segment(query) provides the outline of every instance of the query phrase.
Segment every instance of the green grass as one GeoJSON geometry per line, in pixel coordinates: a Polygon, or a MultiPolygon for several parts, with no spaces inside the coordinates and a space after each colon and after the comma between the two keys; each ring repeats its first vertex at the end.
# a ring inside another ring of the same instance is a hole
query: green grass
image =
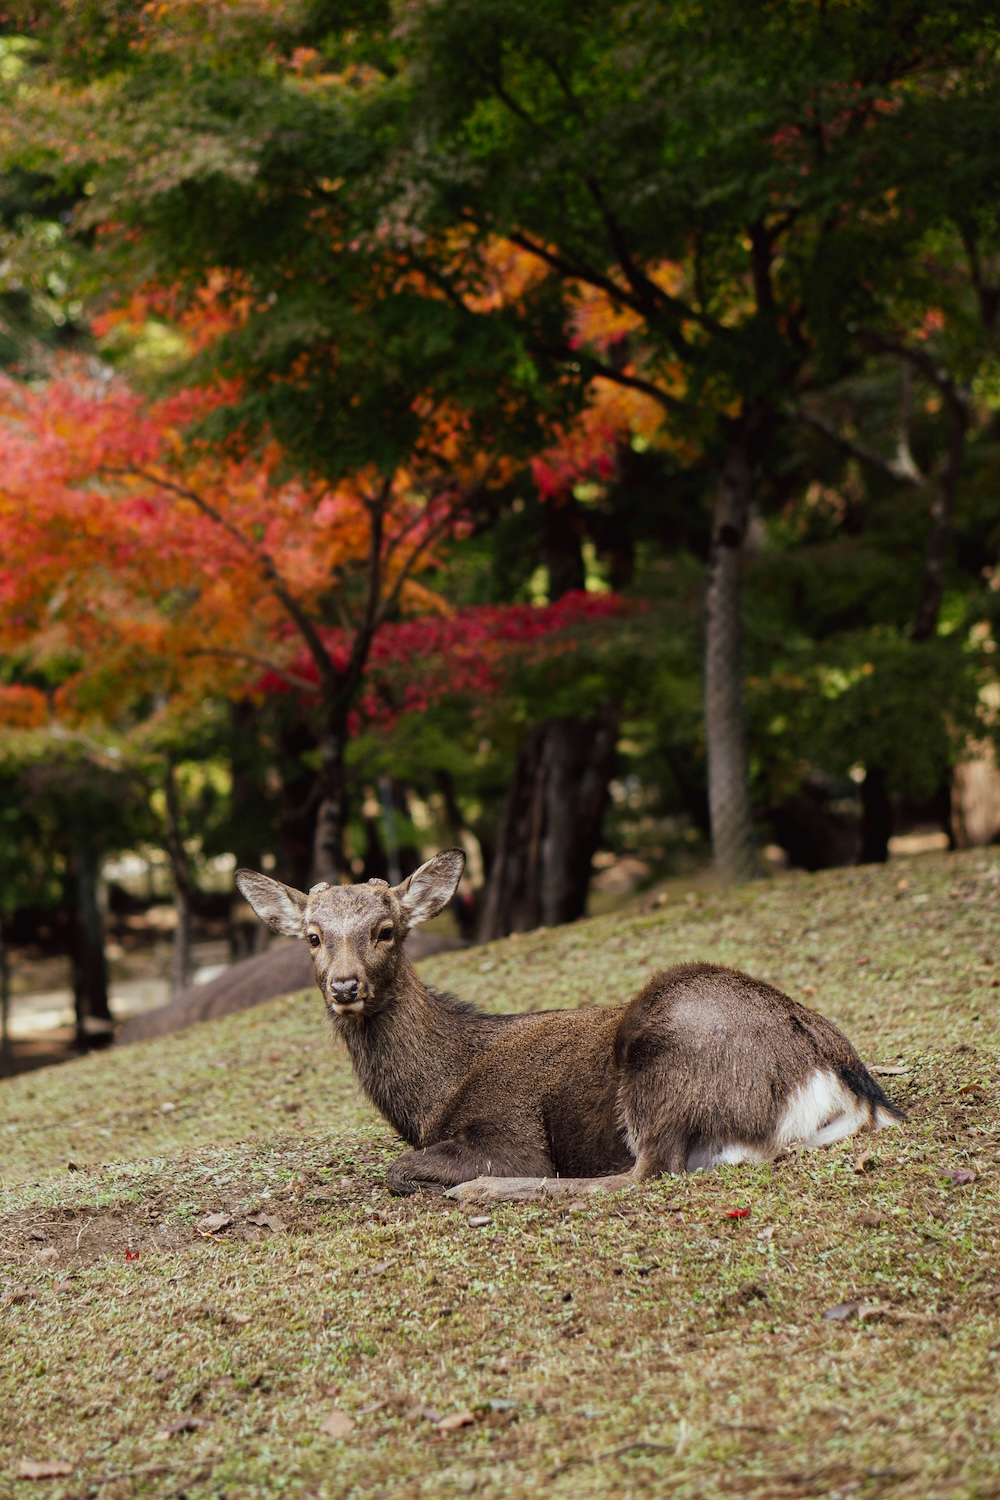
{"type": "Polygon", "coordinates": [[[438,1200],[391,1200],[383,1178],[398,1145],[355,1091],[344,1055],[330,1046],[316,995],[278,1002],[171,1037],[0,1084],[0,1493],[3,1497],[262,1496],[797,1496],[1000,1497],[1000,1262],[1000,1093],[996,1072],[1000,981],[1000,856],[979,852],[786,880],[437,957],[422,966],[428,980],[498,1009],[603,1003],[630,993],[656,966],[700,956],[747,967],[835,1018],[869,1061],[908,1069],[882,1081],[912,1116],[906,1128],[774,1164],[652,1183],[608,1198],[466,1211],[438,1200]],[[18,1480],[22,1460],[66,1462],[71,1474],[46,1480],[18,1480]],[[344,1440],[320,1430],[334,1406],[357,1424],[344,1440]],[[198,1232],[199,1220],[221,1211],[233,1221],[215,1238],[198,1232]],[[451,1432],[432,1419],[465,1411],[473,1420],[451,1432]],[[825,1310],[859,1302],[861,1315],[824,1321],[825,1310]]]}

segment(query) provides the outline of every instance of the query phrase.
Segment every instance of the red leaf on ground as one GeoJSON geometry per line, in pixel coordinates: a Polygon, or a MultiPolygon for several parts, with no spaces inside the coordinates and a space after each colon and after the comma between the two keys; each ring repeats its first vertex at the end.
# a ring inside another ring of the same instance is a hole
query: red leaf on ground
{"type": "Polygon", "coordinates": [[[740,1219],[748,1217],[751,1211],[749,1207],[745,1208],[733,1209],[725,1211],[725,1217],[740,1219]]]}

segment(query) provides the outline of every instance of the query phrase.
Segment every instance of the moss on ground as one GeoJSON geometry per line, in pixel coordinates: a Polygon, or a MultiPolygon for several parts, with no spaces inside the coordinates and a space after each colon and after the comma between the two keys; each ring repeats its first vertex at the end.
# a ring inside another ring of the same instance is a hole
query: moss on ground
{"type": "Polygon", "coordinates": [[[872,1062],[901,1070],[882,1081],[912,1116],[906,1128],[782,1162],[648,1184],[608,1198],[464,1211],[436,1200],[391,1200],[383,1176],[398,1146],[354,1090],[344,1055],[330,1048],[316,995],[271,1004],[170,1037],[0,1084],[0,1402],[0,1495],[69,1498],[445,1495],[999,1497],[1000,1097],[996,1068],[1000,993],[1000,857],[991,851],[781,881],[437,957],[421,968],[430,980],[498,1009],[600,1003],[627,995],[658,965],[706,957],[746,967],[834,1017],[872,1062]],[[44,1481],[17,1478],[24,1460],[70,1468],[44,1481]],[[334,1408],[354,1421],[346,1437],[323,1430],[334,1408]],[[231,1221],[213,1232],[202,1221],[214,1213],[231,1221]]]}

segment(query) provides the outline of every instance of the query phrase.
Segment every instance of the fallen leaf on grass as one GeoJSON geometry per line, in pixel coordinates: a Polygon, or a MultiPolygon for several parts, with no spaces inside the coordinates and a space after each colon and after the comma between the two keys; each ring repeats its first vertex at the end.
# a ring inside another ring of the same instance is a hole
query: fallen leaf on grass
{"type": "Polygon", "coordinates": [[[892,1312],[892,1308],[888,1304],[851,1301],[834,1306],[823,1313],[823,1321],[845,1321],[855,1316],[859,1322],[882,1317],[892,1312]]]}
{"type": "Polygon", "coordinates": [[[869,1064],[866,1065],[869,1072],[877,1076],[896,1076],[903,1075],[911,1071],[910,1066],[898,1065],[883,1065],[869,1064]]]}
{"type": "Polygon", "coordinates": [[[483,1227],[489,1225],[491,1221],[490,1216],[485,1215],[470,1217],[467,1221],[470,1227],[483,1227]]]}
{"type": "Polygon", "coordinates": [[[320,1432],[336,1439],[347,1439],[354,1431],[357,1423],[351,1416],[337,1408],[333,1408],[320,1427],[320,1432]]]}
{"type": "Polygon", "coordinates": [[[977,1180],[977,1173],[971,1169],[959,1168],[944,1174],[945,1179],[957,1185],[969,1185],[973,1183],[977,1180]]]}
{"type": "Polygon", "coordinates": [[[230,1215],[223,1213],[213,1213],[201,1220],[196,1226],[199,1233],[206,1235],[214,1234],[230,1226],[233,1221],[230,1215]]]}
{"type": "Polygon", "coordinates": [[[469,1425],[473,1425],[475,1421],[474,1413],[470,1409],[465,1409],[441,1418],[436,1424],[438,1431],[443,1434],[448,1434],[469,1425]]]}
{"type": "Polygon", "coordinates": [[[209,1425],[208,1420],[194,1416],[186,1416],[173,1423],[169,1427],[158,1432],[154,1436],[155,1441],[167,1441],[177,1436],[196,1431],[209,1425]]]}
{"type": "Polygon", "coordinates": [[[56,1460],[42,1461],[22,1460],[18,1469],[18,1477],[25,1479],[35,1480],[65,1477],[72,1473],[72,1465],[68,1462],[56,1460]]]}
{"type": "Polygon", "coordinates": [[[834,1306],[826,1310],[822,1316],[822,1321],[846,1321],[857,1313],[859,1306],[858,1302],[846,1302],[834,1306]]]}
{"type": "Polygon", "coordinates": [[[64,1294],[72,1291],[72,1283],[69,1281],[59,1281],[54,1283],[52,1289],[55,1294],[64,1294]]]}
{"type": "Polygon", "coordinates": [[[972,1082],[965,1085],[959,1089],[959,1095],[965,1095],[985,1091],[983,1085],[977,1082],[972,1082]]]}
{"type": "Polygon", "coordinates": [[[15,1288],[8,1292],[4,1300],[3,1305],[10,1306],[23,1304],[36,1299],[40,1295],[36,1290],[25,1288],[15,1288]]]}
{"type": "Polygon", "coordinates": [[[442,1421],[442,1414],[433,1408],[422,1404],[417,1404],[413,1410],[415,1416],[428,1421],[436,1425],[442,1421]]]}
{"type": "Polygon", "coordinates": [[[864,1151],[857,1156],[853,1163],[853,1171],[857,1174],[864,1174],[868,1168],[876,1163],[877,1159],[872,1152],[864,1151]]]}
{"type": "Polygon", "coordinates": [[[270,1229],[273,1233],[283,1233],[285,1229],[285,1223],[273,1215],[262,1212],[248,1216],[247,1220],[249,1224],[270,1229]]]}
{"type": "Polygon", "coordinates": [[[725,1212],[725,1217],[730,1218],[742,1219],[750,1215],[751,1210],[748,1208],[742,1208],[727,1210],[725,1212]]]}
{"type": "Polygon", "coordinates": [[[36,1252],[35,1257],[38,1261],[47,1262],[52,1261],[58,1258],[59,1253],[56,1248],[49,1246],[41,1249],[36,1252]]]}
{"type": "Polygon", "coordinates": [[[381,1275],[391,1267],[392,1261],[383,1261],[377,1263],[370,1268],[368,1274],[372,1277],[376,1277],[381,1275]]]}
{"type": "Polygon", "coordinates": [[[45,1232],[38,1229],[34,1229],[28,1232],[28,1239],[32,1241],[44,1242],[48,1237],[45,1232]]]}

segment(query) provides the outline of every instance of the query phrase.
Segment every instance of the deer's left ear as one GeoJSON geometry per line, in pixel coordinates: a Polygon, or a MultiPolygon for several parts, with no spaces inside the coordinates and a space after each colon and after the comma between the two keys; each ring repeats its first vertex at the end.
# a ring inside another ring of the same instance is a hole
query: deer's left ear
{"type": "Polygon", "coordinates": [[[259,917],[275,932],[297,938],[305,938],[305,913],[309,898],[303,893],[263,874],[246,869],[238,869],[235,875],[235,882],[241,893],[259,917]]]}
{"type": "Polygon", "coordinates": [[[465,853],[460,849],[448,849],[437,854],[393,890],[406,919],[411,926],[427,920],[440,912],[451,899],[457,889],[465,865],[465,853]]]}

